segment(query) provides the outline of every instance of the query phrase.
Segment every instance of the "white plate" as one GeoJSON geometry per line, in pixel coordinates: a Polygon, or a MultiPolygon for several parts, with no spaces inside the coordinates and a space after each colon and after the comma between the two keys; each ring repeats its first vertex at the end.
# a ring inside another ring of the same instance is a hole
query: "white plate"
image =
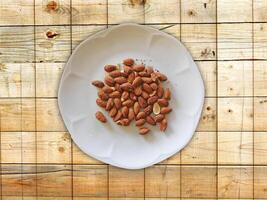
{"type": "Polygon", "coordinates": [[[138,169],[147,167],[159,162],[171,156],[182,149],[191,139],[197,126],[203,106],[204,96],[204,88],[202,79],[197,67],[189,53],[181,43],[173,37],[165,33],[149,27],[135,24],[122,24],[97,33],[84,41],[77,47],[69,59],[65,67],[60,84],[58,98],[58,102],[61,114],[66,126],[70,133],[75,143],[87,154],[101,161],[118,167],[130,169],[138,169]],[[139,135],[135,126],[123,127],[117,125],[108,117],[109,123],[103,124],[95,119],[95,112],[101,109],[96,105],[95,101],[97,97],[97,89],[91,85],[91,81],[96,80],[102,80],[104,76],[103,66],[107,64],[115,64],[120,63],[123,59],[129,57],[145,60],[146,64],[153,66],[160,71],[168,76],[170,82],[169,86],[172,92],[171,106],[174,110],[168,117],[168,127],[166,133],[159,132],[159,126],[152,129],[151,134],[144,136],[139,135]]]}

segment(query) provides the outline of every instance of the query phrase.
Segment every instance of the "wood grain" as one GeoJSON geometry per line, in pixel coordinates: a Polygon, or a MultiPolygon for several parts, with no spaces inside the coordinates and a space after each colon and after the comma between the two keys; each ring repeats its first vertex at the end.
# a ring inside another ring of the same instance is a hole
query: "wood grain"
{"type": "Polygon", "coordinates": [[[266,96],[267,92],[267,61],[254,61],[254,95],[257,96],[266,96]]]}
{"type": "Polygon", "coordinates": [[[265,198],[267,194],[267,177],[266,175],[267,171],[267,167],[265,166],[255,166],[254,169],[254,197],[257,198],[265,198]]]}
{"type": "Polygon", "coordinates": [[[263,23],[258,23],[260,24],[253,24],[254,30],[254,38],[253,36],[254,42],[254,58],[257,59],[266,59],[267,57],[266,55],[267,51],[267,25],[263,23]]]}
{"type": "Polygon", "coordinates": [[[254,132],[254,164],[259,165],[263,165],[267,164],[267,133],[265,132],[254,132]]]}
{"type": "Polygon", "coordinates": [[[266,17],[267,9],[267,2],[264,0],[253,0],[254,6],[253,5],[254,13],[254,21],[257,22],[266,22],[267,20],[267,15],[266,17]]]}
{"type": "Polygon", "coordinates": [[[257,131],[266,131],[267,129],[267,124],[265,123],[267,119],[267,98],[265,97],[255,97],[254,100],[254,130],[257,131]]]}

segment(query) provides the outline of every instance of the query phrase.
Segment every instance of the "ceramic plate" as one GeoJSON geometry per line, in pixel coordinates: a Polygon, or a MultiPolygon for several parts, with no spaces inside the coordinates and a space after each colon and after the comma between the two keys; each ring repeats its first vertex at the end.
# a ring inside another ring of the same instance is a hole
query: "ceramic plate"
{"type": "Polygon", "coordinates": [[[101,161],[118,167],[130,169],[138,169],[147,167],[164,160],[181,150],[191,139],[197,126],[202,111],[204,96],[204,88],[202,79],[199,71],[190,54],[178,40],[167,34],[150,27],[134,24],[122,24],[97,33],[84,41],[78,46],[70,57],[65,67],[60,84],[58,98],[58,103],[63,120],[75,143],[87,154],[101,161]],[[118,64],[124,59],[129,57],[134,58],[154,67],[168,76],[169,82],[165,86],[170,88],[172,92],[172,97],[170,105],[174,110],[168,116],[168,127],[165,133],[160,132],[158,127],[154,127],[149,135],[143,136],[139,135],[134,123],[128,127],[122,127],[117,125],[108,117],[109,123],[103,124],[95,119],[95,112],[101,109],[96,105],[95,101],[97,97],[97,89],[90,84],[94,80],[103,80],[104,76],[103,67],[107,64],[118,64]]]}

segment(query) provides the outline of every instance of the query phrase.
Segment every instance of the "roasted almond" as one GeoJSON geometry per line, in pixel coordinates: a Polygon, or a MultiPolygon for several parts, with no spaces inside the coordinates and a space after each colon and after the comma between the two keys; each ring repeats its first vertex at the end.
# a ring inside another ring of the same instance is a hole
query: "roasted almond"
{"type": "Polygon", "coordinates": [[[153,81],[157,81],[158,79],[158,77],[156,73],[154,71],[151,75],[152,82],[153,81]]]}
{"type": "Polygon", "coordinates": [[[145,99],[143,97],[139,96],[138,98],[138,102],[141,108],[143,108],[147,107],[147,103],[145,99]]]}
{"type": "Polygon", "coordinates": [[[158,99],[158,104],[162,107],[167,107],[169,104],[168,100],[164,99],[158,99]]]}
{"type": "Polygon", "coordinates": [[[134,112],[132,108],[129,109],[128,119],[131,121],[135,118],[135,116],[134,112]]]}
{"type": "Polygon", "coordinates": [[[171,98],[171,93],[169,88],[167,88],[164,93],[164,98],[170,100],[171,98]]]}
{"type": "Polygon", "coordinates": [[[149,84],[153,82],[153,80],[151,78],[147,77],[142,77],[142,81],[145,83],[149,84]]]}
{"type": "Polygon", "coordinates": [[[163,95],[164,93],[164,90],[162,86],[160,85],[159,84],[157,91],[157,95],[160,99],[163,95]]]}
{"type": "Polygon", "coordinates": [[[118,98],[122,95],[121,94],[119,91],[115,91],[111,93],[110,92],[109,97],[114,98],[118,98]]]}
{"type": "Polygon", "coordinates": [[[167,76],[159,72],[155,72],[155,73],[161,82],[162,81],[166,81],[167,80],[167,76]]]}
{"type": "Polygon", "coordinates": [[[104,68],[105,71],[107,72],[111,72],[117,69],[117,66],[115,65],[106,65],[104,68]]]}
{"type": "Polygon", "coordinates": [[[150,77],[150,74],[145,71],[141,71],[143,72],[139,72],[138,75],[142,77],[150,77]]]}
{"type": "Polygon", "coordinates": [[[143,82],[141,77],[137,76],[134,80],[132,84],[133,87],[137,87],[143,83],[141,82],[143,82]]]}
{"type": "Polygon", "coordinates": [[[161,107],[161,112],[159,113],[163,114],[167,114],[171,112],[173,110],[171,108],[167,107],[163,107],[162,109],[161,107]]]}
{"type": "Polygon", "coordinates": [[[98,93],[99,98],[104,101],[107,101],[109,97],[108,96],[106,93],[103,92],[105,91],[99,90],[98,93]]]}
{"type": "Polygon", "coordinates": [[[139,103],[137,102],[134,103],[134,109],[133,107],[135,115],[137,115],[140,111],[141,108],[140,107],[139,103]]]}
{"type": "Polygon", "coordinates": [[[113,87],[115,83],[114,79],[110,76],[108,75],[107,75],[104,80],[104,81],[108,86],[113,87]]]}
{"type": "Polygon", "coordinates": [[[139,86],[135,88],[134,91],[134,92],[136,96],[140,96],[142,94],[142,90],[141,86],[139,86]]]}
{"type": "Polygon", "coordinates": [[[129,109],[127,106],[123,106],[121,111],[124,118],[128,117],[129,109]]]}
{"type": "Polygon", "coordinates": [[[145,124],[146,120],[144,119],[141,119],[137,120],[135,125],[137,126],[141,126],[145,124]]]}
{"type": "Polygon", "coordinates": [[[102,88],[103,92],[104,92],[109,94],[110,93],[114,91],[113,88],[110,87],[106,85],[102,88]]]}
{"type": "Polygon", "coordinates": [[[128,74],[126,72],[122,71],[121,74],[122,77],[127,78],[128,78],[128,74]]]}
{"type": "Polygon", "coordinates": [[[116,107],[113,107],[109,112],[109,116],[111,117],[115,117],[116,113],[117,115],[117,111],[116,107]]]}
{"type": "Polygon", "coordinates": [[[99,98],[97,98],[96,101],[97,105],[103,108],[106,108],[107,102],[102,100],[99,98]]]}
{"type": "Polygon", "coordinates": [[[139,112],[136,117],[136,120],[143,119],[146,117],[146,113],[142,111],[143,112],[139,112]]]}
{"type": "Polygon", "coordinates": [[[133,70],[137,72],[140,72],[144,70],[145,68],[145,66],[141,64],[139,65],[137,65],[133,66],[133,70]]]}
{"type": "Polygon", "coordinates": [[[144,107],[144,113],[145,111],[146,115],[150,115],[152,113],[153,109],[152,105],[148,105],[145,109],[144,107]]]}
{"type": "Polygon", "coordinates": [[[133,101],[129,99],[125,101],[121,104],[124,106],[131,107],[133,105],[133,101]]]}
{"type": "Polygon", "coordinates": [[[92,82],[92,86],[93,85],[98,88],[103,88],[104,87],[104,83],[102,81],[96,80],[92,82]]]}
{"type": "Polygon", "coordinates": [[[144,83],[143,86],[144,91],[145,91],[150,94],[151,93],[153,92],[152,88],[146,83],[144,83]]]}
{"type": "Polygon", "coordinates": [[[121,101],[124,101],[128,99],[129,97],[129,92],[125,91],[124,90],[121,96],[121,101]]]}
{"type": "Polygon", "coordinates": [[[156,83],[151,83],[150,86],[153,90],[157,90],[158,86],[156,83]]]}
{"type": "Polygon", "coordinates": [[[139,129],[139,132],[141,135],[145,135],[149,133],[150,131],[150,129],[145,127],[143,127],[139,129]]]}
{"type": "Polygon", "coordinates": [[[121,76],[121,72],[119,70],[115,70],[109,73],[109,75],[113,78],[120,77],[121,76]]]}
{"type": "Polygon", "coordinates": [[[133,72],[129,74],[127,80],[129,83],[133,83],[133,82],[135,78],[135,72],[134,74],[133,72]]]}
{"type": "Polygon", "coordinates": [[[103,113],[99,111],[98,110],[95,114],[96,119],[97,119],[103,123],[106,123],[107,121],[107,120],[103,113]]]}
{"type": "Polygon", "coordinates": [[[114,88],[115,86],[115,90],[120,91],[118,92],[122,92],[122,90],[120,84],[116,83],[115,84],[114,88]]]}
{"type": "Polygon", "coordinates": [[[124,126],[128,126],[130,122],[129,119],[122,119],[116,122],[118,123],[116,124],[124,126]]]}
{"type": "Polygon", "coordinates": [[[163,132],[167,129],[168,124],[166,119],[163,119],[160,123],[160,131],[164,131],[163,132]]]}
{"type": "Polygon", "coordinates": [[[154,71],[152,67],[146,67],[146,71],[148,74],[152,74],[154,71]]]}
{"type": "Polygon", "coordinates": [[[128,82],[127,83],[123,83],[121,86],[121,89],[125,91],[129,91],[128,92],[133,90],[132,84],[128,82]]]}
{"type": "Polygon", "coordinates": [[[114,78],[114,81],[119,84],[122,84],[127,82],[127,79],[126,78],[121,76],[122,77],[118,77],[114,78]]]}
{"type": "Polygon", "coordinates": [[[111,110],[111,109],[114,105],[113,99],[111,98],[109,98],[107,102],[106,109],[107,111],[111,110]]]}
{"type": "Polygon", "coordinates": [[[148,116],[146,118],[146,122],[149,124],[154,126],[155,124],[156,126],[156,123],[154,119],[152,118],[154,117],[148,116]]]}
{"type": "Polygon", "coordinates": [[[134,64],[134,60],[130,58],[126,58],[128,59],[123,60],[123,64],[128,66],[132,66],[134,64]]]}
{"type": "Polygon", "coordinates": [[[130,99],[134,101],[138,100],[137,99],[137,96],[133,93],[131,91],[130,95],[130,99]]]}
{"type": "Polygon", "coordinates": [[[119,110],[116,115],[113,119],[114,122],[116,122],[122,118],[122,114],[120,110],[119,110]]]}
{"type": "Polygon", "coordinates": [[[121,102],[120,98],[115,98],[114,100],[114,104],[118,111],[121,107],[121,102]]]}
{"type": "Polygon", "coordinates": [[[134,71],[133,70],[132,68],[128,66],[124,66],[123,68],[125,73],[129,74],[134,71]]]}
{"type": "Polygon", "coordinates": [[[157,102],[153,104],[153,113],[156,115],[160,113],[161,109],[158,103],[157,102]]]}
{"type": "Polygon", "coordinates": [[[148,99],[149,98],[149,94],[144,91],[142,91],[142,94],[141,94],[144,99],[148,99]]]}
{"type": "Polygon", "coordinates": [[[159,114],[154,116],[154,119],[156,122],[160,122],[164,119],[164,115],[163,114],[159,114]]]}
{"type": "Polygon", "coordinates": [[[149,98],[148,97],[147,103],[151,105],[155,103],[156,101],[157,103],[158,97],[157,96],[153,96],[149,98]]]}

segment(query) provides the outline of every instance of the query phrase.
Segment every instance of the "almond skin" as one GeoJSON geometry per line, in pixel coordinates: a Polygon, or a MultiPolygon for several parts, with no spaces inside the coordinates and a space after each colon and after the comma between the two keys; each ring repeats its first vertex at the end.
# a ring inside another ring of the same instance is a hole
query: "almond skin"
{"type": "Polygon", "coordinates": [[[146,117],[146,113],[142,111],[143,112],[139,112],[136,117],[136,120],[143,119],[146,117]]]}
{"type": "Polygon", "coordinates": [[[155,116],[154,119],[156,122],[160,122],[164,119],[164,115],[163,114],[159,114],[155,116]]]}
{"type": "Polygon", "coordinates": [[[108,100],[108,95],[101,90],[99,92],[98,90],[98,95],[101,100],[106,101],[108,100]]]}
{"type": "Polygon", "coordinates": [[[125,101],[121,104],[124,106],[131,107],[133,105],[133,101],[129,99],[125,101]]]}
{"type": "Polygon", "coordinates": [[[104,80],[104,81],[108,86],[113,87],[115,83],[114,79],[110,76],[108,75],[107,75],[104,80]]]}
{"type": "Polygon", "coordinates": [[[144,91],[142,91],[142,94],[141,94],[144,99],[148,99],[149,98],[149,94],[144,91]]]}
{"type": "Polygon", "coordinates": [[[143,127],[139,129],[139,134],[144,135],[148,134],[150,131],[151,130],[145,127],[143,127]]]}
{"type": "Polygon", "coordinates": [[[138,98],[138,102],[141,108],[143,108],[147,107],[147,103],[145,99],[143,97],[139,96],[138,98]]]}
{"type": "Polygon", "coordinates": [[[157,90],[158,86],[156,83],[151,83],[150,86],[153,90],[157,90]]]}
{"type": "Polygon", "coordinates": [[[128,76],[127,80],[129,83],[133,83],[133,82],[135,78],[135,73],[130,73],[128,76]]]}
{"type": "Polygon", "coordinates": [[[148,105],[145,109],[144,107],[144,113],[145,111],[146,115],[150,115],[152,113],[153,109],[152,105],[148,105]]]}
{"type": "Polygon", "coordinates": [[[141,108],[140,107],[139,103],[137,102],[134,103],[134,109],[133,107],[135,115],[137,115],[140,111],[141,108]]]}
{"type": "Polygon", "coordinates": [[[159,72],[155,72],[155,73],[161,82],[162,81],[166,81],[167,80],[167,76],[159,72]]]}
{"type": "Polygon", "coordinates": [[[159,113],[163,114],[167,114],[171,112],[173,110],[171,108],[167,107],[163,107],[162,109],[161,107],[161,112],[159,113]]]}
{"type": "Polygon", "coordinates": [[[156,126],[156,123],[154,119],[152,118],[154,117],[148,116],[146,118],[146,122],[149,124],[154,126],[155,124],[156,126]]]}
{"type": "Polygon", "coordinates": [[[107,72],[111,72],[117,69],[117,66],[113,65],[106,65],[104,68],[105,71],[107,72]]]}
{"type": "Polygon", "coordinates": [[[104,87],[104,83],[102,81],[96,80],[92,82],[92,86],[93,85],[98,88],[103,88],[104,87]]]}
{"type": "Polygon", "coordinates": [[[158,97],[157,96],[154,96],[150,97],[147,101],[149,105],[151,105],[155,103],[156,101],[157,103],[158,97]]]}
{"type": "Polygon", "coordinates": [[[169,88],[167,88],[164,93],[164,98],[170,100],[171,98],[171,93],[169,88]]]}
{"type": "Polygon", "coordinates": [[[120,125],[124,126],[128,126],[130,122],[129,119],[122,119],[118,121],[117,124],[120,125]]]}
{"type": "Polygon", "coordinates": [[[130,58],[126,58],[128,59],[124,59],[123,62],[124,65],[131,66],[134,64],[134,60],[130,58]]]}
{"type": "Polygon", "coordinates": [[[142,65],[137,65],[133,66],[133,70],[137,72],[140,72],[144,70],[145,68],[145,66],[141,64],[142,65]]]}
{"type": "Polygon", "coordinates": [[[153,89],[146,83],[144,83],[143,86],[144,91],[145,91],[149,94],[153,92],[153,89]]]}
{"type": "Polygon", "coordinates": [[[120,77],[122,75],[120,71],[119,70],[115,70],[109,73],[109,75],[113,78],[120,77]]]}
{"type": "Polygon", "coordinates": [[[167,107],[169,104],[168,100],[164,99],[158,99],[158,104],[162,107],[167,107]]]}
{"type": "Polygon", "coordinates": [[[124,118],[127,118],[128,116],[129,110],[127,106],[122,107],[122,110],[121,111],[124,118]]]}
{"type": "Polygon", "coordinates": [[[121,85],[121,89],[125,91],[129,91],[128,92],[133,90],[133,88],[131,84],[132,83],[126,82],[128,83],[124,83],[121,85]]]}
{"type": "Polygon", "coordinates": [[[130,92],[124,91],[121,96],[121,101],[125,101],[126,100],[129,98],[129,93],[130,92]]]}
{"type": "Polygon", "coordinates": [[[142,81],[145,83],[149,84],[153,82],[153,80],[151,78],[147,77],[142,77],[142,81]]]}
{"type": "Polygon", "coordinates": [[[137,96],[133,93],[130,93],[130,99],[134,101],[136,101],[137,100],[137,96]]]}
{"type": "Polygon", "coordinates": [[[114,104],[117,110],[119,110],[121,107],[121,102],[120,98],[115,98],[114,100],[114,104]]]}
{"type": "Polygon", "coordinates": [[[135,118],[135,116],[134,112],[132,108],[129,109],[128,119],[131,121],[135,118]]]}
{"type": "Polygon", "coordinates": [[[129,74],[133,72],[133,69],[132,68],[128,66],[124,66],[123,68],[125,73],[129,74]]]}
{"type": "Polygon", "coordinates": [[[111,98],[109,98],[107,102],[106,109],[107,111],[111,110],[111,109],[114,105],[113,99],[111,98]]]}
{"type": "Polygon", "coordinates": [[[110,92],[109,97],[114,98],[120,98],[121,94],[119,91],[115,91],[111,93],[110,92]]]}
{"type": "Polygon", "coordinates": [[[106,108],[107,102],[102,100],[99,98],[97,98],[96,101],[97,105],[103,108],[106,108]]]}
{"type": "Polygon", "coordinates": [[[133,87],[137,87],[143,83],[141,82],[143,82],[141,77],[137,76],[134,80],[132,84],[133,87]]]}
{"type": "Polygon", "coordinates": [[[115,84],[115,90],[120,91],[118,92],[122,92],[122,90],[120,84],[116,83],[115,84]]]}
{"type": "Polygon", "coordinates": [[[116,122],[122,118],[122,114],[120,110],[119,110],[113,120],[115,122],[116,122]]]}
{"type": "Polygon", "coordinates": [[[160,99],[163,95],[164,93],[164,90],[162,86],[160,85],[159,84],[157,91],[157,95],[160,99]]]}
{"type": "Polygon", "coordinates": [[[107,86],[105,86],[102,88],[103,92],[107,93],[108,94],[114,91],[112,88],[106,85],[107,86]]]}
{"type": "Polygon", "coordinates": [[[98,110],[95,114],[96,120],[97,118],[100,122],[105,123],[107,122],[107,120],[103,113],[99,111],[98,110]]]}
{"type": "Polygon", "coordinates": [[[139,86],[135,88],[134,91],[134,92],[136,96],[140,96],[142,94],[142,90],[141,86],[139,86]]]}
{"type": "Polygon", "coordinates": [[[136,121],[136,126],[141,126],[145,124],[146,120],[144,119],[140,119],[136,121]]]}
{"type": "Polygon", "coordinates": [[[127,82],[127,79],[126,78],[121,76],[121,77],[114,78],[114,81],[119,84],[122,84],[127,82]]]}
{"type": "Polygon", "coordinates": [[[114,106],[109,112],[110,117],[115,117],[116,113],[117,115],[117,110],[114,106]]]}
{"type": "Polygon", "coordinates": [[[146,72],[150,74],[152,74],[154,71],[152,67],[146,67],[146,72]]]}
{"type": "Polygon", "coordinates": [[[138,75],[142,77],[150,77],[150,74],[145,71],[141,71],[143,72],[139,72],[138,75]]]}
{"type": "Polygon", "coordinates": [[[166,119],[163,119],[160,124],[160,131],[164,132],[167,128],[168,124],[166,119]]]}

